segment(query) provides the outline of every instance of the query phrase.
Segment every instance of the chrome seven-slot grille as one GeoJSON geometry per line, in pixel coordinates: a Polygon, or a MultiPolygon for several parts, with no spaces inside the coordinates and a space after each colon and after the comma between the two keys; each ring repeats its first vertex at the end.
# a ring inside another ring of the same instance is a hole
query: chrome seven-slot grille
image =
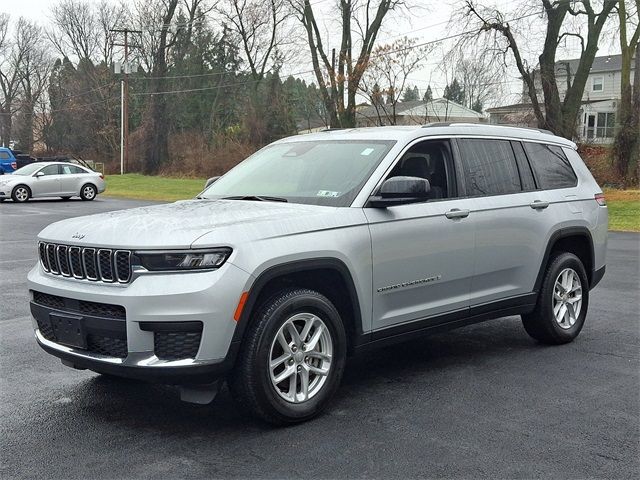
{"type": "Polygon", "coordinates": [[[117,250],[72,246],[43,242],[39,242],[38,246],[40,262],[44,270],[52,274],[94,281],[128,283],[131,278],[131,252],[127,250],[117,250]]]}

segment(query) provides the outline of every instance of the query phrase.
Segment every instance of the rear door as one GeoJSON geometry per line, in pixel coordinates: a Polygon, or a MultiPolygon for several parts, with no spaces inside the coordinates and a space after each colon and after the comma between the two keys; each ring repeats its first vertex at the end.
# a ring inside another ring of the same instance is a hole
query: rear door
{"type": "Polygon", "coordinates": [[[426,327],[443,321],[441,314],[454,311],[466,311],[469,305],[469,294],[473,269],[474,232],[469,212],[472,207],[472,200],[458,197],[455,171],[451,146],[449,140],[429,140],[415,143],[400,157],[385,179],[396,176],[418,176],[429,180],[433,198],[427,201],[384,208],[365,208],[372,240],[373,282],[373,331],[395,327],[399,330],[426,327]]]}
{"type": "Polygon", "coordinates": [[[34,175],[34,180],[31,184],[32,195],[35,197],[50,196],[60,196],[60,174],[59,165],[55,165],[48,165],[39,170],[43,175],[39,176],[34,175]]]}
{"type": "Polygon", "coordinates": [[[82,179],[82,174],[86,175],[86,172],[77,166],[69,164],[70,165],[61,165],[60,186],[60,193],[66,195],[79,195],[82,179]]]}
{"type": "Polygon", "coordinates": [[[470,305],[474,306],[525,295],[532,292],[540,264],[539,260],[549,235],[551,220],[547,210],[549,204],[543,192],[538,190],[521,142],[504,139],[463,138],[457,141],[464,173],[464,181],[467,197],[472,200],[471,213],[475,229],[474,273],[470,291],[470,305]]]}

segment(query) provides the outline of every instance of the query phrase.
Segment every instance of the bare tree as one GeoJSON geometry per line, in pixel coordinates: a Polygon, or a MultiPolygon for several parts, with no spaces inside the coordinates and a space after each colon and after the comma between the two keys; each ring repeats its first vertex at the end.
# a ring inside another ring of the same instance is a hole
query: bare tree
{"type": "Polygon", "coordinates": [[[504,65],[495,53],[481,49],[473,48],[454,51],[455,77],[459,82],[464,95],[464,101],[462,102],[465,106],[481,113],[489,101],[502,97],[503,89],[503,82],[499,79],[503,78],[505,72],[504,65]]]}
{"type": "Polygon", "coordinates": [[[466,0],[467,17],[477,33],[472,40],[477,41],[476,37],[483,34],[498,44],[493,48],[502,48],[505,53],[511,51],[517,67],[526,86],[539,127],[551,130],[555,134],[569,138],[575,137],[577,122],[584,90],[590,69],[598,49],[598,39],[607,20],[618,0],[602,0],[600,12],[596,11],[590,0],[542,0],[540,5],[543,9],[546,19],[544,45],[538,59],[538,69],[532,68],[526,62],[516,32],[500,11],[490,8],[484,8],[476,4],[475,0],[466,0]],[[556,55],[560,41],[567,36],[577,37],[581,42],[582,50],[579,62],[575,72],[567,72],[566,78],[567,82],[564,99],[560,100],[559,86],[557,78],[556,55]],[[564,29],[567,18],[579,18],[586,23],[586,36],[572,29],[564,29]],[[542,87],[543,101],[541,104],[537,90],[537,75],[542,87]],[[498,32],[498,36],[487,35],[492,32],[498,32]]]}
{"type": "Polygon", "coordinates": [[[42,44],[41,39],[43,34],[42,28],[34,23],[21,18],[17,24],[16,33],[16,46],[19,51],[23,52],[19,75],[21,90],[19,125],[20,125],[18,137],[20,149],[31,150],[34,142],[34,116],[36,106],[41,96],[45,94],[52,65],[46,46],[42,44]]]}
{"type": "Polygon", "coordinates": [[[341,27],[340,46],[338,51],[329,52],[323,43],[322,36],[311,2],[307,0],[293,0],[293,5],[306,31],[314,73],[328,113],[331,127],[351,127],[356,125],[356,97],[362,77],[366,69],[383,21],[388,14],[401,3],[400,0],[366,0],[361,2],[357,0],[339,0],[339,10],[341,27]]]}
{"type": "MultiPolygon", "coordinates": [[[[0,14],[0,89],[2,96],[0,99],[0,118],[1,122],[0,135],[0,143],[4,145],[9,145],[12,133],[13,117],[16,112],[16,100],[18,96],[20,87],[20,75],[25,53],[22,45],[18,44],[14,39],[10,38],[9,21],[10,18],[8,14],[0,14]]],[[[25,23],[24,19],[20,18],[18,23],[25,23]]]]}
{"type": "Polygon", "coordinates": [[[619,31],[619,39],[622,57],[621,84],[621,97],[618,108],[617,119],[618,129],[615,136],[613,156],[616,169],[622,178],[633,177],[637,180],[640,176],[640,162],[637,158],[640,154],[640,0],[635,0],[635,25],[632,24],[634,14],[626,10],[625,0],[620,0],[618,7],[619,31]],[[631,80],[631,65],[635,51],[635,73],[632,87],[631,80]]]}
{"type": "Polygon", "coordinates": [[[428,52],[426,48],[417,48],[415,39],[404,37],[389,44],[382,45],[375,48],[370,57],[368,67],[364,73],[359,88],[364,94],[368,96],[377,113],[379,125],[397,125],[397,120],[396,108],[401,94],[405,89],[409,76],[424,65],[424,61],[428,52]],[[379,102],[380,95],[386,95],[388,102],[379,102]],[[374,88],[377,84],[379,89],[374,88]]]}
{"type": "Polygon", "coordinates": [[[256,89],[258,83],[263,79],[265,74],[273,64],[279,47],[288,41],[284,29],[285,23],[290,14],[286,0],[225,0],[219,6],[218,11],[224,19],[228,22],[239,39],[256,89]]]}
{"type": "Polygon", "coordinates": [[[171,26],[178,4],[178,0],[158,0],[147,2],[147,6],[154,8],[153,17],[159,21],[147,26],[148,38],[153,38],[150,64],[151,68],[150,95],[142,126],[144,137],[144,170],[148,173],[155,173],[168,157],[168,139],[169,125],[167,121],[167,109],[166,98],[161,92],[166,82],[164,78],[167,74],[168,68],[167,60],[168,52],[175,40],[175,36],[171,32],[171,26]],[[158,32],[148,32],[152,29],[158,32]]]}

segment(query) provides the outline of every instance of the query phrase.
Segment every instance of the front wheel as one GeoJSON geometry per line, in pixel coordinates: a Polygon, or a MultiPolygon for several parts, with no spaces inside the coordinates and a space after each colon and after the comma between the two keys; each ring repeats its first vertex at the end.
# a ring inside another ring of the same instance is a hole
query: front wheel
{"type": "Polygon", "coordinates": [[[589,297],[589,289],[588,280],[584,266],[578,257],[571,253],[563,252],[552,258],[545,273],[535,309],[532,313],[522,316],[523,326],[529,335],[540,342],[548,344],[563,344],[573,341],[579,334],[584,324],[587,312],[589,297]]]}
{"type": "Polygon", "coordinates": [[[94,199],[97,195],[97,191],[95,186],[91,184],[85,184],[82,188],[80,194],[81,199],[86,201],[90,201],[94,199]]]}
{"type": "Polygon", "coordinates": [[[27,186],[23,185],[17,185],[13,190],[11,195],[14,202],[24,203],[29,199],[31,195],[31,191],[27,186]]]}
{"type": "Polygon", "coordinates": [[[242,347],[236,367],[229,380],[230,390],[240,406],[256,417],[273,424],[282,425],[304,422],[319,414],[327,405],[338,387],[342,377],[346,359],[346,336],[344,326],[337,310],[326,297],[315,291],[304,289],[288,289],[279,293],[264,303],[253,318],[242,347]]]}

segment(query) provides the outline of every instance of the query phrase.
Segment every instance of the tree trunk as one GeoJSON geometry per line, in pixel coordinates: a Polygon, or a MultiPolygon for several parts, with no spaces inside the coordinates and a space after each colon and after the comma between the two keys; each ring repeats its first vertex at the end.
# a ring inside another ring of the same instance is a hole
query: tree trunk
{"type": "MultiPolygon", "coordinates": [[[[145,139],[145,148],[144,169],[145,173],[157,173],[160,167],[169,157],[168,148],[168,142],[169,124],[167,120],[167,110],[166,97],[161,94],[150,96],[146,118],[143,124],[145,139]]],[[[154,54],[154,65],[152,71],[153,78],[151,85],[151,92],[162,92],[166,80],[157,77],[165,77],[167,73],[167,56],[168,43],[167,39],[170,25],[177,6],[178,0],[171,0],[164,16],[157,50],[154,54]]]]}

